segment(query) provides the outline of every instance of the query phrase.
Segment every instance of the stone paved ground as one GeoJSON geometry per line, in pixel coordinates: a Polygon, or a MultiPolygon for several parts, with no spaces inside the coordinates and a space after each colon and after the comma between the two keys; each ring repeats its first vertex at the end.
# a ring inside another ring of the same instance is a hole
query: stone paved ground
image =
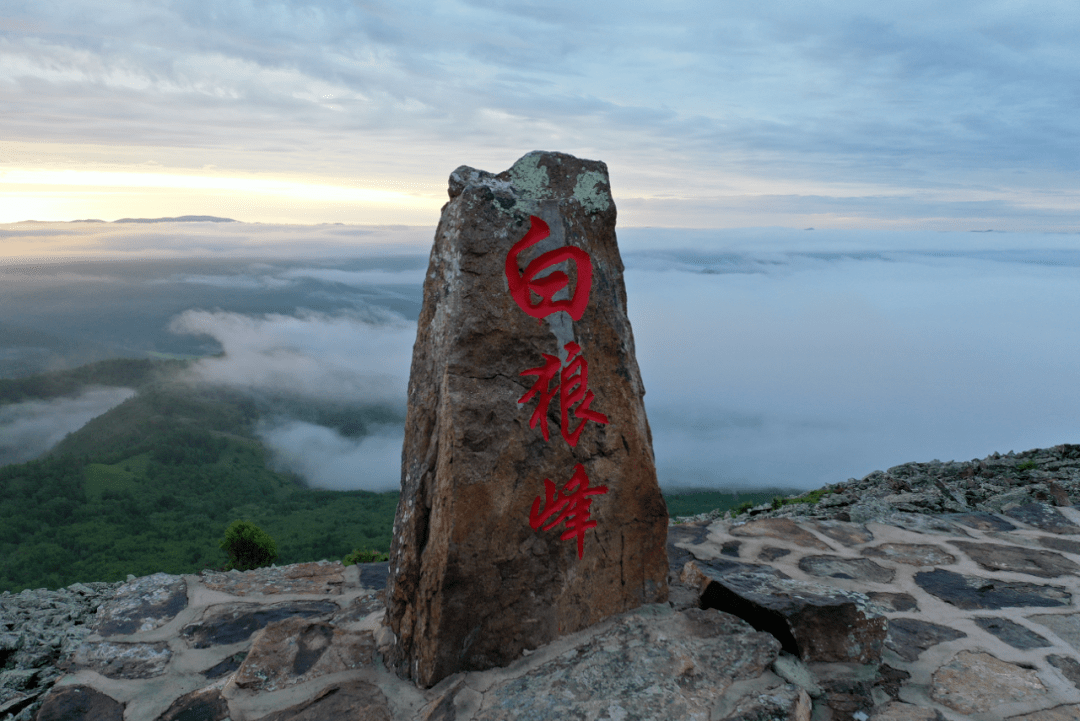
{"type": "MultiPolygon", "coordinates": [[[[654,679],[646,690],[656,709],[696,708],[724,685],[724,699],[710,714],[720,719],[781,718],[805,721],[899,721],[903,719],[966,721],[1054,721],[1080,718],[1080,512],[1073,508],[1080,470],[1080,446],[1062,446],[962,463],[911,463],[832,486],[819,502],[758,508],[732,519],[679,524],[668,528],[671,604],[642,607],[656,617],[646,623],[636,613],[596,630],[593,642],[537,650],[503,671],[472,674],[424,694],[378,670],[388,631],[379,621],[388,564],[308,564],[242,573],[132,578],[93,618],[93,636],[82,631],[60,646],[64,676],[44,700],[29,690],[46,669],[35,669],[5,702],[19,721],[37,720],[212,721],[307,721],[320,717],[426,721],[507,720],[541,697],[551,704],[567,692],[560,678],[573,678],[573,688],[609,717],[661,718],[641,705],[622,706],[641,679],[654,679]],[[704,642],[711,634],[743,640],[732,645],[704,642]],[[615,673],[590,675],[590,668],[615,669],[615,673]]],[[[54,658],[31,644],[14,652],[54,658]]]]}
{"type": "Polygon", "coordinates": [[[1037,504],[1013,507],[1003,515],[980,512],[926,515],[897,512],[889,524],[779,517],[749,518],[678,526],[672,565],[684,564],[683,577],[699,590],[703,606],[731,610],[756,628],[770,625],[788,653],[804,662],[816,685],[803,685],[814,699],[815,709],[827,704],[839,718],[879,721],[919,717],[979,721],[1045,721],[1080,718],[1080,575],[1080,511],[1037,504]],[[827,681],[826,665],[879,664],[861,683],[850,673],[838,684],[827,681]],[[879,636],[875,618],[887,618],[887,632],[879,636]],[[808,601],[828,596],[835,600],[808,605],[808,601]],[[876,646],[883,637],[883,651],[875,662],[876,646]],[[787,620],[777,626],[778,614],[787,620]]]}

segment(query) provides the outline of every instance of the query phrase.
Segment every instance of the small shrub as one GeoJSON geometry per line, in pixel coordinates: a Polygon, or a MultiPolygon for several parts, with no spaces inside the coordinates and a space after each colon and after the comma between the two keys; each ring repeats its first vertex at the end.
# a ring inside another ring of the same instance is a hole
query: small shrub
{"type": "Polygon", "coordinates": [[[800,497],[799,502],[814,504],[818,503],[825,495],[829,495],[832,491],[825,489],[817,489],[819,490],[812,491],[800,497]]]}
{"type": "Polygon", "coordinates": [[[737,516],[747,512],[753,507],[753,503],[748,501],[735,507],[732,511],[732,516],[737,516]]]}
{"type": "Polygon", "coordinates": [[[362,563],[381,562],[389,560],[389,555],[380,553],[376,551],[354,549],[354,551],[345,557],[342,562],[345,566],[355,564],[362,563]]]}
{"type": "Polygon", "coordinates": [[[785,503],[784,499],[779,496],[775,496],[772,500],[772,509],[777,510],[781,508],[785,503]]]}
{"type": "Polygon", "coordinates": [[[234,569],[245,571],[270,565],[278,556],[275,543],[266,533],[252,523],[236,520],[228,527],[224,538],[218,546],[231,556],[226,570],[234,569]]]}
{"type": "Polygon", "coordinates": [[[1034,469],[1037,465],[1036,460],[1030,459],[1017,465],[1016,468],[1021,471],[1034,469]]]}

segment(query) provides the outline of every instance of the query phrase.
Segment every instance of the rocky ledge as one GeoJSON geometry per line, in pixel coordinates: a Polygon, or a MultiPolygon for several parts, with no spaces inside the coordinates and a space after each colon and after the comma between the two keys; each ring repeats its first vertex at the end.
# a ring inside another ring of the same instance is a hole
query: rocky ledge
{"type": "MultiPolygon", "coordinates": [[[[906,526],[910,514],[926,515],[977,511],[1010,515],[1038,512],[1041,502],[1063,507],[1080,503],[1080,445],[1063,444],[1047,449],[1033,449],[1019,453],[995,454],[968,462],[947,462],[905,463],[884,471],[876,470],[861,479],[850,478],[847,482],[829,485],[822,489],[783,499],[782,504],[765,504],[745,510],[748,518],[801,518],[858,522],[874,521],[894,525],[906,526]]],[[[729,511],[713,511],[695,516],[672,519],[668,525],[739,516],[729,511]]]]}
{"type": "MultiPolygon", "coordinates": [[[[994,454],[980,461],[908,463],[799,496],[785,499],[779,509],[767,504],[747,510],[742,518],[786,518],[864,522],[874,520],[904,528],[918,525],[920,517],[933,514],[984,512],[1004,514],[1029,522],[1025,514],[1045,513],[1046,505],[1067,506],[1080,503],[1080,445],[1062,445],[1047,449],[1036,449],[1016,454],[994,454]]],[[[32,721],[46,692],[51,688],[89,634],[99,607],[116,596],[122,583],[79,583],[54,591],[39,589],[0,595],[0,721],[32,721]]],[[[732,515],[716,512],[689,518],[672,519],[672,525],[732,515]]],[[[1048,519],[1041,518],[1038,525],[1044,528],[1048,519]]],[[[128,582],[146,580],[128,576],[128,582]]]]}
{"type": "Polygon", "coordinates": [[[30,721],[37,709],[35,702],[65,673],[58,667],[72,655],[90,633],[98,608],[112,597],[123,583],[79,583],[54,591],[46,589],[26,590],[13,595],[6,591],[0,595],[0,721],[30,721]]]}

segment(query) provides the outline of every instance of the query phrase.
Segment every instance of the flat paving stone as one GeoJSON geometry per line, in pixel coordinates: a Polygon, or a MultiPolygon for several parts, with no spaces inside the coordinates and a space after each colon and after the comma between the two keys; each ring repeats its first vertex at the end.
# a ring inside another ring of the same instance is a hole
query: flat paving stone
{"type": "Polygon", "coordinates": [[[946,721],[943,715],[936,709],[921,708],[904,702],[892,701],[870,717],[869,721],[946,721]]]}
{"type": "Polygon", "coordinates": [[[1064,534],[1080,534],[1080,528],[1067,519],[1054,508],[1043,503],[1030,503],[1015,507],[1003,512],[1008,516],[1051,533],[1064,534]]]}
{"type": "Polygon", "coordinates": [[[985,539],[994,540],[1008,545],[1012,545],[1035,549],[1047,548],[1034,538],[1019,535],[1014,532],[984,532],[985,539]]]}
{"type": "Polygon", "coordinates": [[[340,610],[339,606],[331,601],[309,601],[305,602],[287,602],[269,605],[239,604],[223,604],[209,608],[209,617],[199,622],[185,626],[179,634],[192,648],[199,649],[236,643],[247,640],[255,633],[269,624],[292,616],[313,617],[332,614],[340,610]]]}
{"type": "Polygon", "coordinates": [[[1068,591],[1061,587],[1023,582],[1014,582],[976,576],[970,576],[942,569],[916,573],[913,577],[917,585],[928,593],[961,609],[996,609],[1012,607],[1053,607],[1070,605],[1072,596],[1068,591]]]}
{"type": "Polygon", "coordinates": [[[873,547],[863,549],[859,552],[865,556],[885,559],[910,565],[921,566],[929,566],[950,565],[955,563],[957,558],[939,546],[927,544],[883,543],[873,547]]]}
{"type": "Polygon", "coordinates": [[[1048,549],[1080,555],[1080,541],[1065,538],[1040,536],[1035,540],[1043,546],[1048,549]]]}
{"type": "Polygon", "coordinates": [[[728,531],[730,535],[740,537],[770,537],[792,542],[804,547],[827,551],[835,550],[808,531],[799,527],[793,520],[786,518],[766,518],[732,526],[728,531]]]}
{"type": "Polygon", "coordinates": [[[919,611],[916,598],[909,593],[878,592],[867,592],[867,596],[875,603],[884,607],[889,611],[894,612],[900,612],[919,611]]]}
{"type": "Polygon", "coordinates": [[[968,542],[956,540],[952,543],[983,568],[990,571],[1008,571],[1046,578],[1053,578],[1068,574],[1075,574],[1080,568],[1076,563],[1052,551],[1028,549],[1013,545],[968,542]]]}
{"type": "Polygon", "coordinates": [[[339,595],[344,581],[344,566],[340,561],[331,562],[321,561],[304,563],[283,567],[262,568],[255,572],[224,573],[204,572],[200,581],[205,587],[235,596],[289,594],[339,595]]]}
{"type": "Polygon", "coordinates": [[[758,561],[771,562],[791,554],[791,550],[769,546],[765,546],[758,555],[758,561]]]}
{"type": "Polygon", "coordinates": [[[977,617],[972,620],[981,628],[1017,649],[1026,649],[1046,647],[1053,645],[1040,635],[1009,619],[998,617],[977,617]]]}
{"type": "Polygon", "coordinates": [[[1049,662],[1056,668],[1080,691],[1080,661],[1071,657],[1055,654],[1051,654],[1046,657],[1049,662]]]}
{"type": "Polygon", "coordinates": [[[962,714],[986,713],[1005,703],[1030,702],[1043,700],[1047,696],[1048,689],[1040,680],[1036,671],[1002,661],[985,652],[960,651],[950,661],[939,668],[932,676],[931,696],[933,700],[962,714]]]}
{"type": "Polygon", "coordinates": [[[694,560],[697,567],[710,576],[716,577],[731,574],[763,574],[777,578],[790,579],[783,571],[768,565],[746,563],[728,560],[724,558],[714,558],[705,560],[694,560]]]}
{"type": "Polygon", "coordinates": [[[935,645],[967,636],[964,632],[944,626],[916,619],[906,618],[889,619],[888,635],[886,639],[886,647],[893,651],[906,661],[914,662],[923,651],[935,645]]]}
{"type": "Polygon", "coordinates": [[[68,721],[72,719],[92,719],[96,721],[123,721],[124,706],[114,699],[99,691],[87,686],[78,685],[59,688],[48,696],[35,717],[35,721],[68,721]]]}
{"type": "Polygon", "coordinates": [[[1027,619],[1046,627],[1063,640],[1074,648],[1080,651],[1080,614],[1072,613],[1070,614],[1038,614],[1027,616],[1027,619]]]}
{"type": "Polygon", "coordinates": [[[1069,704],[1021,715],[1009,717],[1007,721],[1074,721],[1080,718],[1080,704],[1069,704]]]}
{"type": "Polygon", "coordinates": [[[815,555],[801,558],[798,565],[804,572],[814,576],[886,583],[890,582],[895,576],[895,571],[884,567],[868,559],[847,559],[837,556],[815,555]]]}
{"type": "Polygon", "coordinates": [[[976,530],[1004,532],[1016,530],[1017,526],[994,514],[983,512],[975,512],[971,513],[952,513],[942,514],[942,517],[976,530]]]}
{"type": "Polygon", "coordinates": [[[227,702],[222,696],[219,689],[199,689],[178,698],[156,721],[227,721],[231,718],[227,702]]]}
{"type": "Polygon", "coordinates": [[[959,524],[951,522],[942,517],[905,512],[900,512],[889,515],[887,523],[916,533],[965,537],[972,537],[959,524]]]}
{"type": "MultiPolygon", "coordinates": [[[[335,684],[323,690],[312,699],[263,717],[259,721],[319,721],[332,719],[343,721],[359,720],[368,721],[393,721],[387,709],[387,701],[385,696],[377,686],[363,680],[356,680],[351,682],[335,684]]],[[[441,718],[453,718],[453,716],[441,716],[441,718]]]]}
{"type": "Polygon", "coordinates": [[[873,535],[863,524],[832,520],[824,520],[822,521],[812,521],[807,524],[816,531],[833,539],[849,547],[870,542],[874,539],[873,535]]]}

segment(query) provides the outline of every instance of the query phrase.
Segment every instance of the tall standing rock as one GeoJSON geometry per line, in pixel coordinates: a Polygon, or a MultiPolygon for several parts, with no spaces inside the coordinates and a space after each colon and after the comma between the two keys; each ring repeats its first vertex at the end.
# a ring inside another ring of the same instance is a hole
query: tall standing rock
{"type": "Polygon", "coordinates": [[[400,498],[395,521],[386,598],[388,623],[397,640],[385,660],[398,674],[427,689],[453,673],[504,667],[530,650],[638,606],[667,601],[667,509],[658,486],[648,425],[615,232],[616,215],[605,163],[535,150],[498,175],[463,166],[453,171],[430,259],[410,376],[400,498]]]}

